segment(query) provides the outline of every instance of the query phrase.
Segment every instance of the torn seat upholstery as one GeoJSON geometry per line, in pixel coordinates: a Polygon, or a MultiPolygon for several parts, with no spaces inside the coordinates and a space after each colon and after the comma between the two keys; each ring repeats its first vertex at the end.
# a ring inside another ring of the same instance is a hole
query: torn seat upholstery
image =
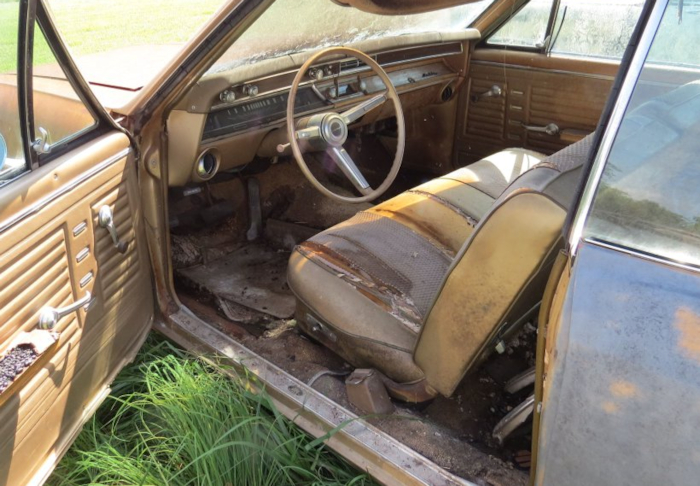
{"type": "Polygon", "coordinates": [[[561,229],[588,151],[589,138],[549,157],[521,149],[506,150],[405,192],[319,234],[297,246],[291,255],[287,281],[299,300],[297,318],[302,329],[357,367],[376,368],[397,383],[415,383],[425,380],[431,388],[449,397],[465,373],[499,340],[500,333],[539,303],[551,263],[562,243],[561,229]]]}

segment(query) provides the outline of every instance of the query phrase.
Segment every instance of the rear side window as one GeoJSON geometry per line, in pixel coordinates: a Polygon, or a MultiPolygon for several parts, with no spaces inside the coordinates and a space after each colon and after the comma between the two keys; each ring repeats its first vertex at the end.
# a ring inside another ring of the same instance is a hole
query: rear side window
{"type": "Polygon", "coordinates": [[[621,59],[640,15],[644,0],[535,0],[531,0],[488,38],[487,45],[517,48],[545,52],[551,55],[588,57],[592,58],[621,59]]]}

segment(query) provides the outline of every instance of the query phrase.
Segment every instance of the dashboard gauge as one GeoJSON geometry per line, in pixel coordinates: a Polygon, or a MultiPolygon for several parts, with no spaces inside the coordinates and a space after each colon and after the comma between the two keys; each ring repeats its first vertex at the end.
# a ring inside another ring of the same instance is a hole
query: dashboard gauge
{"type": "MultiPolygon", "coordinates": [[[[285,118],[289,93],[282,93],[257,99],[221,109],[210,113],[206,120],[203,133],[203,141],[261,126],[285,118]]],[[[296,101],[295,114],[299,114],[320,109],[328,105],[325,101],[320,99],[309,87],[299,90],[296,101]]]]}

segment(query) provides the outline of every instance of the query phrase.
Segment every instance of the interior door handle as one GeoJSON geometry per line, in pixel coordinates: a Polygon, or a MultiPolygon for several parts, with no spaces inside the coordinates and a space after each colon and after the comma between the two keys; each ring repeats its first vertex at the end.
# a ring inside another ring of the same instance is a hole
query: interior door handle
{"type": "Polygon", "coordinates": [[[72,313],[78,310],[82,307],[88,308],[91,303],[92,296],[90,292],[86,292],[85,296],[68,306],[61,308],[45,307],[41,309],[39,320],[39,328],[43,330],[50,330],[54,329],[59,320],[67,315],[72,313]]]}
{"type": "Polygon", "coordinates": [[[560,134],[560,128],[555,123],[551,123],[545,126],[533,126],[529,125],[521,124],[522,128],[528,131],[542,133],[546,133],[547,135],[554,136],[560,134]]]}
{"type": "Polygon", "coordinates": [[[497,98],[503,96],[503,89],[498,85],[493,85],[489,90],[480,94],[472,95],[472,102],[475,103],[483,99],[492,97],[497,98]]]}
{"type": "Polygon", "coordinates": [[[114,245],[121,254],[126,253],[128,246],[127,242],[120,241],[114,222],[113,214],[109,205],[105,205],[100,208],[98,215],[98,223],[100,227],[107,229],[112,239],[114,245]]]}

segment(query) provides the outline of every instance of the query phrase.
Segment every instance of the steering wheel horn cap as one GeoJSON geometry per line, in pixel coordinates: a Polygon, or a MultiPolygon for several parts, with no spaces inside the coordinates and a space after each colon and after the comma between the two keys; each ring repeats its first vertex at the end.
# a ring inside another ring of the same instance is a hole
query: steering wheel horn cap
{"type": "Polygon", "coordinates": [[[339,147],[343,145],[347,139],[348,135],[348,128],[346,123],[340,115],[332,113],[325,116],[320,125],[320,133],[322,138],[331,146],[339,147]]]}

